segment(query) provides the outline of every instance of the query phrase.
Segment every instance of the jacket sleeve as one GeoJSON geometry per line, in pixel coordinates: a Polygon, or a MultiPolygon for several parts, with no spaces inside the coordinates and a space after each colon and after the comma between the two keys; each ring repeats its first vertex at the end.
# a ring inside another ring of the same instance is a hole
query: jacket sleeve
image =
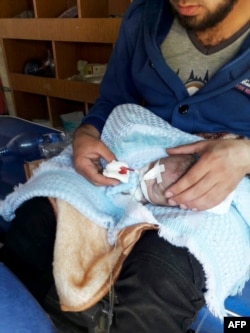
{"type": "Polygon", "coordinates": [[[84,117],[82,123],[85,124],[90,124],[96,127],[101,134],[101,132],[106,120],[113,109],[118,105],[126,103],[140,103],[140,97],[134,84],[132,73],[132,62],[137,38],[140,28],[142,6],[144,2],[143,0],[135,0],[128,9],[124,17],[120,28],[119,35],[111,55],[108,66],[100,87],[100,95],[91,109],[87,116],[84,117]]]}

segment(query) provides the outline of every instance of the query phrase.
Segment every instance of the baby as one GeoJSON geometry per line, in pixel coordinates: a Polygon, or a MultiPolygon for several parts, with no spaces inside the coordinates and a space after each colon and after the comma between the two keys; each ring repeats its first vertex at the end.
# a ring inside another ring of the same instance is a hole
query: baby
{"type": "Polygon", "coordinates": [[[191,166],[197,161],[195,155],[188,154],[190,155],[171,155],[149,164],[146,170],[143,167],[143,174],[139,176],[141,177],[140,185],[142,192],[143,196],[141,200],[142,203],[150,202],[156,205],[164,206],[168,206],[167,200],[164,195],[168,187],[174,183],[186,173],[191,166]]]}
{"type": "Polygon", "coordinates": [[[185,155],[171,155],[160,159],[151,163],[139,170],[132,170],[125,163],[114,161],[107,165],[103,172],[105,176],[118,179],[125,183],[129,181],[129,172],[137,172],[139,175],[140,183],[134,195],[136,199],[144,204],[150,202],[156,205],[164,206],[168,206],[167,200],[164,195],[166,189],[184,175],[191,166],[196,162],[197,158],[195,155],[187,154],[185,155]]]}

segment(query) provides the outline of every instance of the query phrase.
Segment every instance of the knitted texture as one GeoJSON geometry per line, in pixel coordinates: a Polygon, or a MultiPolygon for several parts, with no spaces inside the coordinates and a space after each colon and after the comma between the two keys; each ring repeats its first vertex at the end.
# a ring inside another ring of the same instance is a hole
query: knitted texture
{"type": "MultiPolygon", "coordinates": [[[[242,180],[235,191],[233,201],[227,214],[219,215],[209,212],[195,212],[172,207],[161,207],[150,204],[144,205],[134,200],[133,195],[124,195],[138,186],[138,175],[132,172],[128,183],[123,183],[113,187],[97,187],[75,172],[72,161],[72,147],[68,146],[60,155],[41,164],[29,181],[16,188],[0,205],[0,214],[8,221],[13,219],[15,211],[23,202],[35,196],[48,196],[62,199],[70,204],[95,223],[107,229],[108,238],[111,244],[115,243],[117,232],[128,226],[138,223],[145,222],[159,225],[159,236],[178,246],[187,247],[202,264],[205,272],[207,292],[205,294],[207,304],[212,313],[221,318],[225,315],[224,300],[230,295],[234,295],[242,290],[246,281],[250,276],[250,211],[248,203],[250,191],[250,182],[247,177],[242,180]]],[[[144,108],[133,104],[125,104],[115,108],[106,122],[102,135],[102,140],[114,153],[118,160],[126,162],[132,169],[138,169],[153,161],[166,156],[166,148],[202,140],[199,137],[186,133],[174,128],[165,121],[144,108]]],[[[104,168],[106,161],[102,161],[104,168]]]]}

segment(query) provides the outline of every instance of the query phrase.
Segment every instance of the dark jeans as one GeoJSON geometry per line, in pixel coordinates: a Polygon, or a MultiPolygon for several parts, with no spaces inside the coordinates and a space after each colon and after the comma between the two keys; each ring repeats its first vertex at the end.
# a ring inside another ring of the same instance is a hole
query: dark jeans
{"type": "Polygon", "coordinates": [[[52,269],[53,252],[56,228],[56,221],[52,207],[47,198],[35,198],[26,202],[19,208],[15,212],[16,216],[4,238],[4,245],[0,250],[0,261],[4,262],[27,287],[39,302],[42,303],[50,287],[53,282],[52,269]]]}
{"type": "MultiPolygon", "coordinates": [[[[124,263],[120,276],[115,285],[115,292],[117,296],[117,301],[114,308],[114,314],[110,333],[127,333],[131,332],[142,333],[182,333],[187,331],[197,312],[205,304],[202,291],[204,287],[204,274],[201,266],[195,258],[184,248],[175,247],[158,236],[156,231],[147,231],[138,242],[124,263]]],[[[56,222],[50,202],[45,198],[35,198],[25,203],[16,212],[16,216],[6,237],[4,245],[0,252],[0,258],[23,282],[41,303],[53,281],[52,272],[53,249],[56,226],[56,222]]]]}

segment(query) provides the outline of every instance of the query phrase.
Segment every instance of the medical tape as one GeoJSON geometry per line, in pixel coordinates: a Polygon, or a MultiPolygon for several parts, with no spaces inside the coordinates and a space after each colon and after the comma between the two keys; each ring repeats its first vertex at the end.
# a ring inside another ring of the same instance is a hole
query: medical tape
{"type": "Polygon", "coordinates": [[[142,192],[147,201],[151,202],[148,195],[147,186],[145,181],[148,180],[156,179],[157,183],[158,184],[162,182],[162,178],[161,173],[165,171],[165,166],[162,164],[160,164],[160,160],[158,160],[152,169],[151,169],[143,175],[140,183],[142,192]]]}

